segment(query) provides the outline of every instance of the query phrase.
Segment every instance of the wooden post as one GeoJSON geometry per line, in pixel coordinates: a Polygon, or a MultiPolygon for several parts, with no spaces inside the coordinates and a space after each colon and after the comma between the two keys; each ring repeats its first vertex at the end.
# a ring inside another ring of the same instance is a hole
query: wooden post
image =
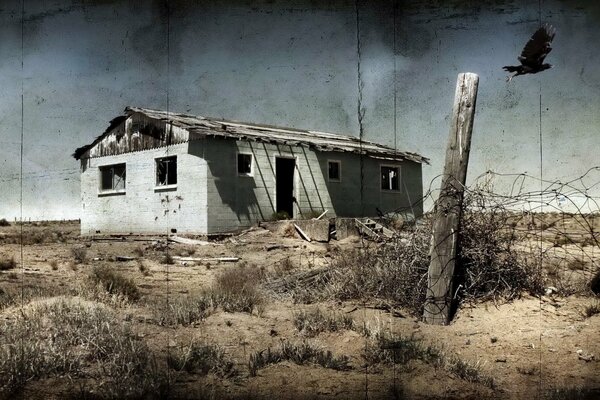
{"type": "Polygon", "coordinates": [[[435,206],[435,219],[433,225],[433,235],[431,247],[431,258],[428,274],[428,285],[424,310],[424,322],[441,325],[449,324],[452,299],[453,282],[460,226],[461,210],[469,156],[470,146],[475,110],[479,77],[475,74],[469,73],[461,73],[458,77],[455,95],[452,118],[443,176],[440,193],[435,206]]]}

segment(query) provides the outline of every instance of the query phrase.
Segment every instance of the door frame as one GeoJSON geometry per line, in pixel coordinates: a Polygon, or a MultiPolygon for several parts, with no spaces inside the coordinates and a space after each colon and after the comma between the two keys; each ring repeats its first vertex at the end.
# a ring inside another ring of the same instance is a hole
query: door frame
{"type": "MultiPolygon", "coordinates": [[[[297,171],[298,167],[298,156],[291,154],[274,154],[273,157],[274,172],[273,177],[274,185],[273,189],[275,202],[274,207],[275,208],[274,212],[277,212],[277,159],[290,159],[294,160],[294,165],[292,185],[293,185],[292,192],[292,196],[298,200],[297,193],[297,185],[298,175],[297,171]]],[[[298,204],[293,202],[292,207],[293,215],[289,216],[293,220],[298,213],[299,213],[298,204]]]]}

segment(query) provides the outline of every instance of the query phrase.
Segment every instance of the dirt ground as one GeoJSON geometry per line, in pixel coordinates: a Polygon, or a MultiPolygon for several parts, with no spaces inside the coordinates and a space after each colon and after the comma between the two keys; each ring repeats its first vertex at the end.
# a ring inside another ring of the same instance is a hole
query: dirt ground
{"type": "MultiPolygon", "coordinates": [[[[212,343],[221,346],[240,372],[235,379],[181,372],[169,376],[169,392],[172,398],[382,399],[386,398],[449,399],[503,398],[510,399],[557,398],[600,398],[600,314],[586,317],[585,308],[599,302],[592,295],[563,297],[551,291],[544,296],[536,297],[525,294],[518,300],[500,303],[489,302],[461,307],[450,326],[430,326],[406,312],[391,313],[368,304],[354,301],[295,304],[289,299],[268,295],[261,313],[230,313],[220,310],[193,325],[173,327],[158,325],[153,308],[163,303],[175,301],[210,286],[224,270],[238,268],[240,263],[267,271],[289,261],[299,270],[315,269],[330,263],[336,252],[358,248],[364,244],[357,236],[327,243],[305,242],[282,224],[255,228],[202,245],[171,243],[165,248],[165,238],[122,237],[80,238],[78,222],[25,224],[24,232],[34,238],[22,246],[9,239],[20,235],[21,226],[0,227],[0,258],[15,257],[16,268],[0,272],[0,293],[24,289],[25,296],[14,304],[0,309],[0,318],[9,319],[11,313],[30,302],[58,295],[74,296],[94,266],[108,265],[134,280],[141,293],[140,300],[114,307],[120,316],[157,356],[158,364],[167,370],[166,354],[192,342],[212,343]],[[287,361],[265,366],[253,377],[248,372],[249,355],[278,346],[282,340],[300,341],[305,339],[294,325],[294,313],[315,308],[352,317],[357,324],[373,331],[411,336],[469,363],[494,380],[494,386],[462,379],[445,369],[416,359],[405,365],[368,365],[362,355],[370,340],[356,330],[324,331],[309,341],[316,346],[349,357],[351,370],[339,371],[312,364],[300,365],[287,361]],[[173,264],[162,263],[166,253],[196,258],[239,257],[239,262],[199,261],[177,261],[173,264]],[[73,248],[85,248],[85,260],[79,264],[74,261],[73,248]],[[118,257],[133,257],[118,262],[118,257]]],[[[77,387],[86,377],[53,376],[30,380],[16,398],[63,398],[68,388],[77,387]]],[[[547,253],[549,267],[564,258],[558,249],[547,253]]],[[[583,267],[570,269],[588,280],[592,273],[583,267]]]]}

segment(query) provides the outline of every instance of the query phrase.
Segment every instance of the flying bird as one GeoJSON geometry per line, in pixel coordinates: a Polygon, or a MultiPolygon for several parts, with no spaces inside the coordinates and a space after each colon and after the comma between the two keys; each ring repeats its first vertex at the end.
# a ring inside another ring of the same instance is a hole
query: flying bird
{"type": "Polygon", "coordinates": [[[524,47],[521,54],[518,58],[521,64],[517,66],[503,66],[504,70],[514,74],[507,76],[507,82],[510,82],[515,76],[527,74],[533,74],[551,68],[552,64],[543,63],[544,59],[552,49],[551,44],[557,30],[547,22],[535,32],[524,47]]]}

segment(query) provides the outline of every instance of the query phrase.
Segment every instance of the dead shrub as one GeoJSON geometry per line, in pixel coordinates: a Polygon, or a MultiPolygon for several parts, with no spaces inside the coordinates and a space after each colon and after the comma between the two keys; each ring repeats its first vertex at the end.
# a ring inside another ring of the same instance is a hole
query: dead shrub
{"type": "MultiPolygon", "coordinates": [[[[427,273],[430,261],[430,254],[432,223],[430,216],[426,216],[401,238],[395,238],[382,245],[372,246],[350,252],[337,254],[331,266],[320,271],[296,274],[267,284],[274,292],[289,295],[296,302],[309,303],[331,299],[343,300],[384,301],[407,309],[416,315],[422,315],[427,285],[427,273]]],[[[536,265],[530,263],[516,248],[518,237],[510,226],[514,213],[500,207],[488,206],[479,192],[465,197],[461,236],[455,285],[458,301],[510,300],[519,296],[526,291],[535,294],[543,293],[542,275],[536,265]]]]}
{"type": "Polygon", "coordinates": [[[56,260],[51,260],[49,264],[50,264],[51,269],[55,271],[58,270],[58,261],[56,260]]]}
{"type": "Polygon", "coordinates": [[[351,330],[354,326],[354,320],[348,315],[332,313],[328,314],[323,313],[318,307],[316,310],[295,312],[293,321],[296,328],[300,333],[308,337],[313,337],[322,332],[334,332],[342,330],[351,330]]]}
{"type": "Polygon", "coordinates": [[[94,267],[90,276],[92,283],[101,285],[105,290],[108,293],[112,295],[121,295],[130,300],[134,301],[140,299],[140,293],[133,279],[127,278],[118,272],[107,266],[94,267]]]}
{"type": "Polygon", "coordinates": [[[16,268],[17,264],[13,256],[9,258],[6,258],[0,259],[0,271],[10,270],[16,268]]]}
{"type": "Polygon", "coordinates": [[[182,257],[190,257],[194,255],[196,251],[196,249],[192,246],[184,246],[177,251],[177,254],[182,257]]]}
{"type": "Polygon", "coordinates": [[[287,257],[280,262],[273,265],[273,270],[271,274],[273,278],[277,278],[288,275],[296,270],[296,267],[289,257],[287,257]]]}
{"type": "Polygon", "coordinates": [[[87,248],[82,246],[78,246],[71,248],[71,253],[74,258],[75,262],[79,264],[84,263],[87,259],[87,248]]]}
{"type": "Polygon", "coordinates": [[[167,265],[173,265],[175,262],[171,254],[167,252],[161,260],[161,263],[167,265]]]}
{"type": "Polygon", "coordinates": [[[424,344],[422,340],[413,336],[393,335],[380,335],[375,336],[375,341],[370,346],[366,346],[363,356],[369,365],[378,364],[393,364],[406,365],[413,360],[419,360],[426,363],[443,369],[468,382],[481,383],[491,388],[495,388],[495,383],[494,379],[483,372],[479,362],[472,363],[461,359],[459,357],[445,354],[440,348],[430,345],[424,344]]]}
{"type": "Polygon", "coordinates": [[[143,257],[145,253],[144,249],[140,246],[139,245],[135,247],[133,251],[134,255],[136,255],[138,257],[143,257]]]}
{"type": "Polygon", "coordinates": [[[186,326],[190,326],[202,321],[215,311],[215,305],[211,296],[204,293],[177,298],[168,303],[154,304],[150,305],[154,313],[154,318],[159,325],[166,326],[175,326],[179,325],[186,326]]]}
{"type": "Polygon", "coordinates": [[[95,303],[72,298],[57,298],[33,304],[15,319],[1,322],[2,334],[0,339],[0,395],[9,397],[28,381],[58,376],[85,376],[101,382],[96,393],[100,398],[144,398],[158,391],[164,380],[147,345],[131,332],[110,307],[95,303]],[[38,332],[46,332],[41,337],[38,332]]]}
{"type": "Polygon", "coordinates": [[[590,318],[595,315],[600,314],[600,302],[596,302],[593,304],[589,305],[584,308],[584,312],[583,313],[586,318],[590,318]]]}
{"type": "Polygon", "coordinates": [[[268,348],[265,350],[257,352],[251,355],[248,363],[250,374],[253,377],[257,375],[258,370],[263,368],[269,365],[289,360],[299,365],[312,364],[319,365],[323,367],[341,371],[346,371],[352,368],[349,364],[349,358],[343,355],[335,357],[332,352],[323,350],[305,341],[298,343],[292,343],[282,340],[279,346],[274,349],[268,348]]]}
{"type": "Polygon", "coordinates": [[[202,344],[194,342],[191,345],[178,348],[175,352],[169,354],[167,361],[170,368],[181,371],[203,375],[210,373],[222,378],[229,378],[235,376],[237,372],[232,361],[226,355],[223,349],[218,346],[210,344],[202,344]]]}
{"type": "Polygon", "coordinates": [[[489,204],[483,192],[476,191],[468,193],[465,197],[463,216],[461,223],[461,231],[459,255],[457,287],[461,285],[458,294],[462,300],[486,300],[503,298],[509,300],[520,296],[522,292],[527,291],[533,294],[543,293],[543,282],[541,273],[537,266],[529,263],[516,249],[518,238],[515,231],[509,227],[509,220],[514,213],[505,208],[493,204],[489,204]]]}
{"type": "Polygon", "coordinates": [[[205,295],[210,297],[213,303],[221,307],[225,312],[245,312],[249,313],[256,312],[260,314],[264,303],[264,299],[258,288],[258,284],[264,275],[264,271],[254,266],[249,266],[242,262],[240,265],[225,271],[218,276],[215,283],[205,295]]]}
{"type": "Polygon", "coordinates": [[[138,268],[140,272],[141,273],[145,276],[147,276],[151,275],[150,271],[148,267],[144,262],[143,260],[139,259],[138,260],[138,268]]]}
{"type": "Polygon", "coordinates": [[[568,264],[567,263],[567,268],[572,271],[580,271],[585,270],[586,262],[581,258],[575,258],[571,260],[570,260],[568,264]]]}

